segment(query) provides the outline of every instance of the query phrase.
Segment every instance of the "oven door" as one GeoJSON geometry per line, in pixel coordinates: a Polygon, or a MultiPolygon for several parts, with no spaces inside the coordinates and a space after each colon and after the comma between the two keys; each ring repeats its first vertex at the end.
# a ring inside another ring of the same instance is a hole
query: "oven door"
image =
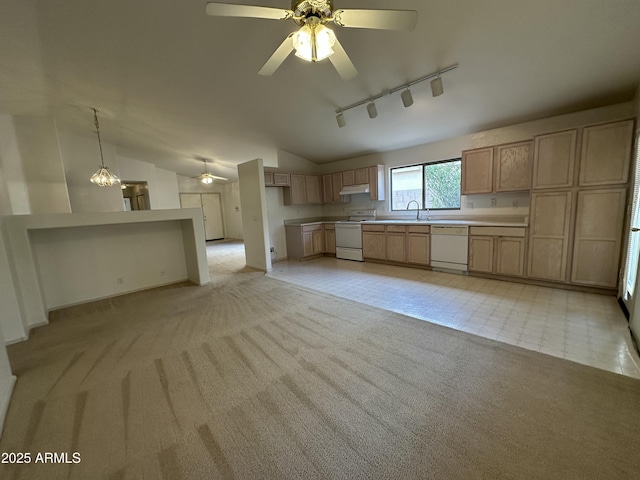
{"type": "Polygon", "coordinates": [[[341,222],[335,224],[336,242],[336,248],[345,248],[362,249],[362,231],[360,223],[347,222],[339,223],[341,222]]]}

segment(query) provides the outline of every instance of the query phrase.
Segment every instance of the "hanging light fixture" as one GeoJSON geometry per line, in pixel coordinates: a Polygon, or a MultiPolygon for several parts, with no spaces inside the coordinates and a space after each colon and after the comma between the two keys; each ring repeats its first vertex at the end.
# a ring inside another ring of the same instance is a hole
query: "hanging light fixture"
{"type": "Polygon", "coordinates": [[[433,98],[441,95],[444,93],[442,80],[440,76],[438,75],[437,77],[430,82],[432,94],[433,98]]]}
{"type": "Polygon", "coordinates": [[[212,184],[215,178],[216,179],[226,181],[228,180],[228,178],[214,175],[208,172],[207,169],[207,160],[203,158],[202,159],[203,163],[204,161],[204,171],[200,176],[200,180],[203,184],[208,185],[212,184]]]}
{"type": "Polygon", "coordinates": [[[320,23],[318,17],[312,16],[307,19],[305,25],[297,32],[293,36],[292,41],[298,57],[310,62],[318,62],[334,54],[333,46],[336,40],[334,32],[320,23]]]}
{"type": "Polygon", "coordinates": [[[378,114],[377,109],[375,104],[372,99],[372,101],[366,107],[368,112],[369,118],[373,119],[377,117],[378,114]]]}
{"type": "Polygon", "coordinates": [[[109,171],[107,166],[105,166],[104,161],[99,129],[99,125],[97,115],[97,109],[92,107],[94,114],[94,122],[98,139],[101,160],[101,164],[99,169],[90,179],[91,182],[101,187],[108,186],[112,186],[121,183],[120,179],[114,174],[109,171]]]}
{"type": "Polygon", "coordinates": [[[338,124],[339,128],[346,126],[346,120],[343,113],[341,112],[339,112],[336,117],[336,120],[338,124]]]}

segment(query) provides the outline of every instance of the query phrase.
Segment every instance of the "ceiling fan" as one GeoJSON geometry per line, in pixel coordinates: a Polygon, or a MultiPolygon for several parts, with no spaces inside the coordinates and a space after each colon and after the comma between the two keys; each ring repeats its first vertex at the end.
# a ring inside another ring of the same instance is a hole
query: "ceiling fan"
{"type": "Polygon", "coordinates": [[[196,157],[196,159],[204,162],[204,172],[199,175],[195,177],[190,178],[198,178],[204,184],[212,184],[215,179],[220,180],[227,181],[229,178],[213,175],[207,171],[207,167],[208,159],[201,157],[196,157]]]}
{"type": "Polygon", "coordinates": [[[214,16],[243,17],[282,20],[292,19],[301,28],[287,36],[259,71],[260,75],[268,76],[274,73],[295,48],[296,56],[311,62],[318,62],[328,57],[343,80],[349,80],[357,75],[357,71],[333,31],[325,25],[331,22],[341,27],[392,30],[414,30],[419,12],[411,10],[402,10],[334,9],[333,0],[292,0],[291,10],[268,7],[209,2],[206,7],[206,14],[214,16]]]}

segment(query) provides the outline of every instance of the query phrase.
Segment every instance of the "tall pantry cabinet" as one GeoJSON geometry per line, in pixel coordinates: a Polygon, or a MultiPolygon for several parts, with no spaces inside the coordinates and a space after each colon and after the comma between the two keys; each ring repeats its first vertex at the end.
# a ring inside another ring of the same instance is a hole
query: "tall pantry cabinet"
{"type": "Polygon", "coordinates": [[[529,239],[528,278],[613,289],[617,286],[621,251],[628,178],[633,138],[633,119],[538,136],[534,140],[534,150],[529,239]]]}

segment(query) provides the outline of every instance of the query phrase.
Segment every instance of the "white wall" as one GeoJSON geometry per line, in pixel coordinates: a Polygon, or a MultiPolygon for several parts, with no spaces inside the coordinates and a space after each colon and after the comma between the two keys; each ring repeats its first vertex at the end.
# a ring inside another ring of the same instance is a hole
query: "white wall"
{"type": "Polygon", "coordinates": [[[175,209],[180,208],[180,205],[177,174],[174,172],[158,168],[155,168],[155,190],[152,199],[152,208],[157,209],[175,209]]]}
{"type": "Polygon", "coordinates": [[[245,244],[246,265],[250,267],[265,271],[271,270],[271,260],[269,250],[267,210],[266,206],[263,163],[261,158],[238,165],[240,189],[240,196],[242,208],[242,220],[245,244]]]}
{"type": "Polygon", "coordinates": [[[31,241],[47,310],[53,309],[116,295],[126,292],[187,280],[181,221],[148,223],[35,230],[31,232],[31,241]]]}

